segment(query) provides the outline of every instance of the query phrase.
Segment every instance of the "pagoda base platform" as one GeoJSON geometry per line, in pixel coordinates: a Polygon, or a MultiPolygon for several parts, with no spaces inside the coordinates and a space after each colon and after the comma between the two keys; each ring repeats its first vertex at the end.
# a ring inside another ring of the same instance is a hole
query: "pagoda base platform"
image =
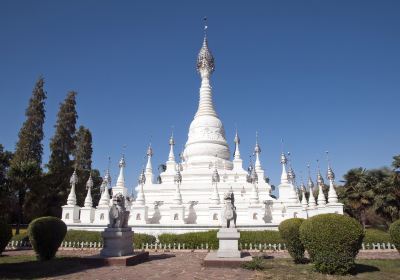
{"type": "Polygon", "coordinates": [[[218,257],[217,252],[211,252],[206,255],[206,256],[203,261],[203,266],[210,267],[233,267],[231,268],[239,267],[244,263],[252,261],[252,256],[248,253],[242,252],[240,257],[238,258],[224,258],[218,257]]]}
{"type": "Polygon", "coordinates": [[[149,252],[134,252],[133,255],[124,256],[118,257],[105,257],[98,255],[91,256],[83,258],[82,257],[83,262],[85,262],[93,265],[106,266],[130,266],[147,261],[149,257],[149,252]]]}

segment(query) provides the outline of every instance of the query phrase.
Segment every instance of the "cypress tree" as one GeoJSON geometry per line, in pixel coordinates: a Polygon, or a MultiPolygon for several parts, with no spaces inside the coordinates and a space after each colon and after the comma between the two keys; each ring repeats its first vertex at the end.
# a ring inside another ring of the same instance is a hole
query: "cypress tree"
{"type": "Polygon", "coordinates": [[[45,119],[45,104],[46,94],[44,90],[44,78],[40,76],[36,83],[31,96],[28,107],[25,112],[26,120],[23,124],[19,133],[19,138],[16,147],[15,152],[10,165],[9,176],[12,182],[12,186],[18,198],[17,209],[17,233],[19,233],[19,227],[23,217],[23,213],[22,209],[25,199],[25,195],[31,183],[40,176],[41,170],[42,156],[43,150],[42,141],[44,136],[43,127],[45,119]]]}
{"type": "Polygon", "coordinates": [[[93,153],[92,144],[92,135],[89,129],[85,128],[84,126],[80,126],[76,134],[75,149],[74,155],[75,157],[75,165],[78,170],[91,170],[92,158],[92,151],[93,153]]]}
{"type": "Polygon", "coordinates": [[[4,147],[0,143],[0,209],[3,209],[0,212],[0,219],[8,220],[8,215],[13,207],[12,206],[12,196],[11,198],[12,191],[10,187],[10,182],[8,179],[7,173],[9,168],[11,159],[12,157],[12,153],[4,150],[4,147]]]}
{"type": "Polygon", "coordinates": [[[97,175],[96,173],[91,171],[92,157],[92,136],[90,130],[85,127],[81,125],[76,133],[75,140],[75,149],[74,153],[75,161],[75,167],[77,170],[78,177],[79,179],[76,188],[77,203],[82,206],[87,192],[86,187],[86,183],[88,179],[91,172],[92,172],[92,177],[97,175]]]}
{"type": "Polygon", "coordinates": [[[76,122],[78,117],[76,110],[76,92],[70,91],[67,96],[63,103],[60,104],[60,108],[57,117],[57,122],[55,126],[56,130],[54,135],[50,143],[50,148],[51,152],[50,159],[48,165],[49,172],[55,174],[59,173],[63,173],[66,169],[70,169],[72,165],[71,155],[73,155],[75,148],[75,140],[76,122]]]}

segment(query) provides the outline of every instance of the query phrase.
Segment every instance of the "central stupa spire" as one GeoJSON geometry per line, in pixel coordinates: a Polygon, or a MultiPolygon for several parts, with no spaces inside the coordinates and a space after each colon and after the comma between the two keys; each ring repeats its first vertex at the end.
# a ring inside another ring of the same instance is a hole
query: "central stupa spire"
{"type": "Polygon", "coordinates": [[[206,31],[208,25],[204,25],[204,37],[202,46],[198,54],[196,66],[197,70],[201,78],[201,85],[199,95],[199,102],[198,109],[190,126],[188,137],[184,153],[185,162],[192,167],[197,167],[208,168],[210,163],[217,162],[218,167],[226,166],[227,169],[232,169],[234,165],[230,161],[230,151],[225,136],[224,127],[215,110],[212,98],[212,88],[210,84],[211,75],[215,69],[214,58],[209,48],[206,31]]]}

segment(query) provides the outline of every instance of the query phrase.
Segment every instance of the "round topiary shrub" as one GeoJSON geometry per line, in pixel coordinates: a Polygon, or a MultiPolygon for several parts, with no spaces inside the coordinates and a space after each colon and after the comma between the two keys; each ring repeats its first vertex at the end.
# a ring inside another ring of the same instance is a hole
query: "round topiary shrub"
{"type": "Polygon", "coordinates": [[[8,243],[12,237],[12,229],[10,225],[4,221],[0,220],[0,255],[1,255],[8,243]]]}
{"type": "Polygon", "coordinates": [[[65,236],[67,231],[67,227],[65,223],[60,219],[55,217],[42,217],[34,220],[29,224],[28,231],[28,235],[33,248],[35,251],[39,260],[48,260],[53,259],[55,255],[63,240],[65,236]]]}
{"type": "Polygon", "coordinates": [[[337,214],[321,214],[304,221],[300,227],[300,238],[305,247],[308,252],[316,270],[323,273],[334,274],[345,274],[355,267],[354,260],[361,246],[364,232],[359,222],[352,218],[337,214]]]}
{"type": "Polygon", "coordinates": [[[396,248],[399,252],[400,254],[400,220],[398,220],[396,221],[390,225],[389,231],[392,243],[394,244],[396,248]]]}
{"type": "Polygon", "coordinates": [[[304,263],[305,260],[304,255],[305,249],[303,244],[300,239],[300,233],[299,229],[304,220],[300,218],[291,218],[281,222],[279,226],[279,230],[280,234],[285,241],[288,251],[291,256],[294,260],[295,263],[304,263]]]}

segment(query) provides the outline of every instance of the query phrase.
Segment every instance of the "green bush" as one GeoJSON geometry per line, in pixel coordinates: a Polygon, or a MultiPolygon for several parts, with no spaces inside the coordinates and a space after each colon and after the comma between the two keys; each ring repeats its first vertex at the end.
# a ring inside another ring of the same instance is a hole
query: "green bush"
{"type": "Polygon", "coordinates": [[[390,235],[389,233],[379,229],[371,228],[365,230],[365,235],[363,241],[365,243],[386,243],[391,242],[390,235]]]}
{"type": "Polygon", "coordinates": [[[300,239],[300,234],[299,230],[302,223],[303,223],[304,219],[298,218],[293,218],[282,221],[279,226],[279,231],[283,239],[284,239],[289,253],[294,260],[295,263],[304,263],[305,257],[304,259],[304,254],[305,250],[304,246],[300,239]]]}
{"type": "Polygon", "coordinates": [[[101,232],[99,231],[94,231],[76,230],[68,230],[65,236],[63,241],[70,242],[102,242],[101,232]]]}
{"type": "Polygon", "coordinates": [[[285,243],[279,231],[265,230],[267,231],[241,231],[240,234],[240,238],[239,243],[244,244],[250,244],[248,243],[257,244],[265,244],[263,243],[270,244],[276,244],[281,243],[281,244],[285,243]]]}
{"type": "Polygon", "coordinates": [[[142,244],[148,243],[151,244],[156,242],[156,237],[152,235],[140,233],[134,233],[133,239],[134,247],[136,248],[140,248],[142,244]]]}
{"type": "Polygon", "coordinates": [[[316,270],[323,273],[334,274],[345,274],[355,267],[354,260],[361,246],[362,240],[364,236],[364,232],[359,222],[352,218],[343,215],[335,214],[321,214],[304,221],[300,227],[300,238],[308,252],[316,270]]]}
{"type": "Polygon", "coordinates": [[[400,254],[400,220],[398,220],[396,221],[390,225],[389,231],[391,239],[391,241],[395,246],[396,248],[399,252],[400,254]]]}
{"type": "Polygon", "coordinates": [[[0,220],[0,255],[1,255],[11,238],[12,236],[12,228],[9,224],[4,221],[0,220]]]}
{"type": "Polygon", "coordinates": [[[65,223],[60,219],[55,217],[42,217],[34,220],[29,224],[28,231],[29,238],[33,248],[35,251],[39,260],[48,260],[53,259],[55,255],[63,240],[65,236],[67,231],[67,227],[65,223]]]}

